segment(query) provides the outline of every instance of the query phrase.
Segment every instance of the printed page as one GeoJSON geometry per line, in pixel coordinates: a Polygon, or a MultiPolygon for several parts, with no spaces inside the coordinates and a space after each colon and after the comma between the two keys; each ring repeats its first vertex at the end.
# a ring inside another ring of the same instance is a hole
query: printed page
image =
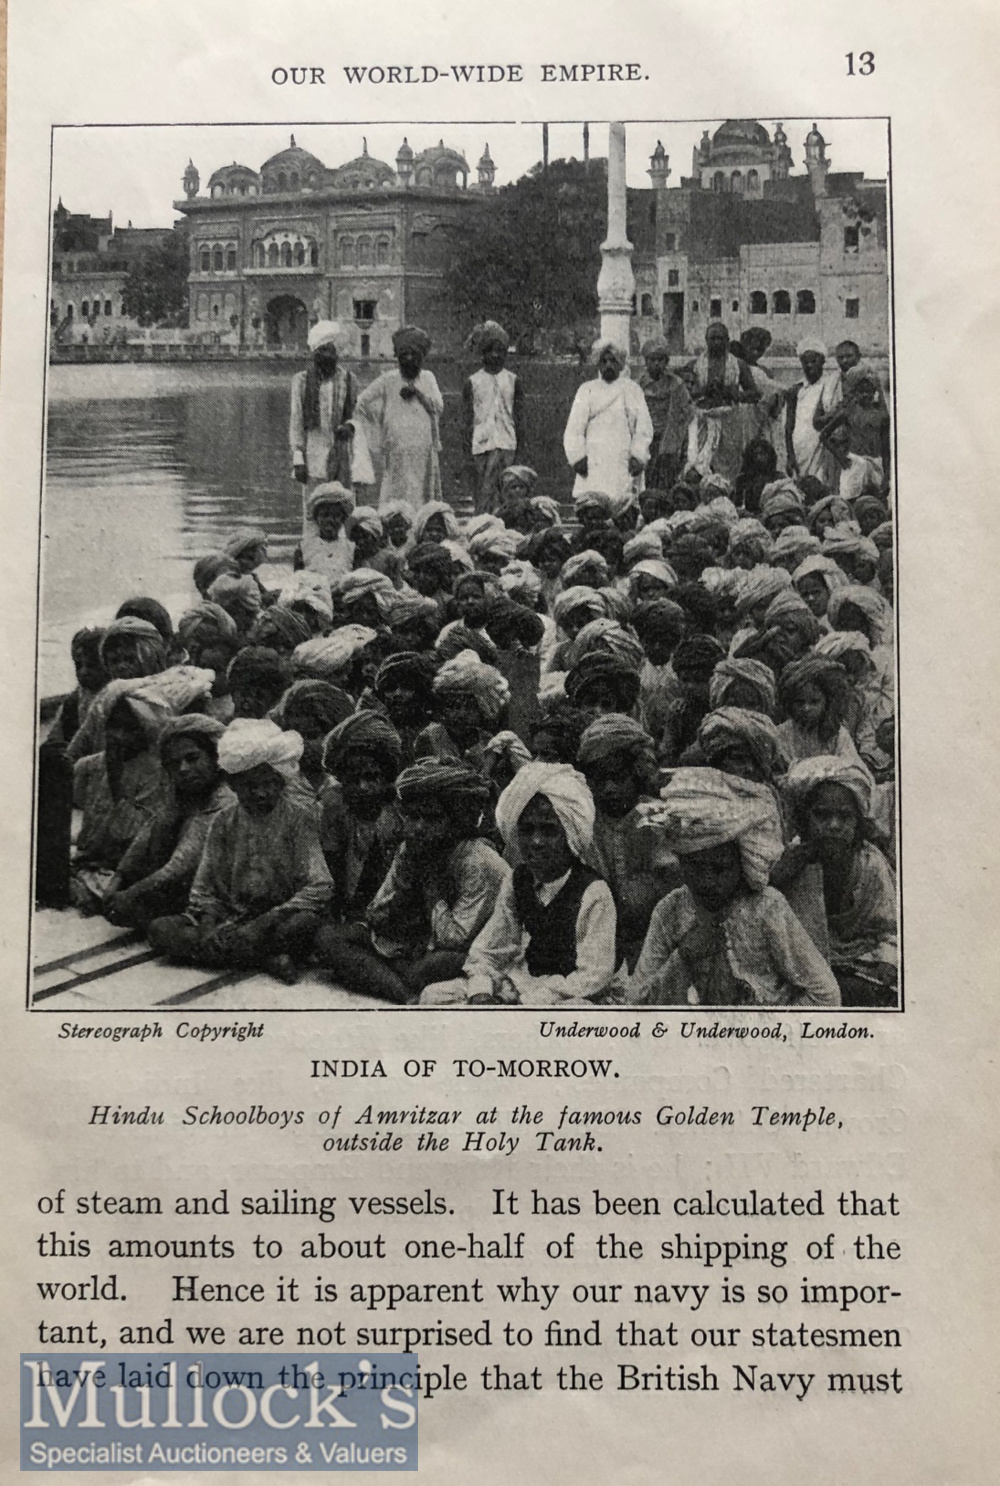
{"type": "Polygon", "coordinates": [[[996,672],[991,197],[997,22],[989,7],[663,5],[487,10],[233,3],[13,0],[9,22],[0,422],[5,478],[4,893],[7,1375],[18,1389],[3,1418],[4,1477],[189,1483],[418,1471],[431,1483],[773,1482],[983,1486],[995,1476],[994,732],[989,704],[996,672]]]}

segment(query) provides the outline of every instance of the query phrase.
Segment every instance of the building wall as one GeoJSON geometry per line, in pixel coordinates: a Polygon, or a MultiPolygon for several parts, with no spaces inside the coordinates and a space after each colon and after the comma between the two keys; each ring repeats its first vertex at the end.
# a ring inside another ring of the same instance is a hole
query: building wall
{"type": "Polygon", "coordinates": [[[332,317],[344,324],[349,356],[391,359],[393,333],[407,320],[425,324],[440,349],[457,349],[462,335],[443,293],[443,273],[455,231],[467,217],[472,198],[436,197],[425,192],[372,200],[369,193],[354,199],[303,201],[260,197],[233,213],[232,201],[185,203],[191,225],[190,324],[193,332],[214,340],[263,348],[270,341],[268,308],[278,297],[298,300],[304,308],[306,320],[296,323],[294,334],[301,341],[310,322],[332,317]]]}

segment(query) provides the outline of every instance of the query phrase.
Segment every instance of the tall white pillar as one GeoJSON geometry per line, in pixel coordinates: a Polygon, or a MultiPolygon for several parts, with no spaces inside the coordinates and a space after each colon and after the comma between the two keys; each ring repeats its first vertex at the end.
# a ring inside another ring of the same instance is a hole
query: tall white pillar
{"type": "Polygon", "coordinates": [[[635,281],[631,262],[632,245],[628,240],[626,230],[626,137],[624,123],[617,122],[609,124],[608,179],[608,236],[601,246],[602,263],[597,283],[602,339],[611,339],[628,357],[630,346],[630,326],[635,281]]]}

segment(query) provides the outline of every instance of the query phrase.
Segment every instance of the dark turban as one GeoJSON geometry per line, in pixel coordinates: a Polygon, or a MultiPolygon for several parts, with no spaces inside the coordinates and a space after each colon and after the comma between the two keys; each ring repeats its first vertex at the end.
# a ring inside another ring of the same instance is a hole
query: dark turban
{"type": "Polygon", "coordinates": [[[690,636],[679,644],[672,658],[672,663],[675,673],[679,676],[683,673],[705,674],[706,680],[710,676],[715,667],[725,656],[725,652],[721,644],[711,636],[700,634],[690,636]]]}
{"type": "Polygon", "coordinates": [[[567,674],[564,685],[567,697],[576,705],[586,705],[582,698],[594,684],[605,684],[611,687],[622,712],[629,712],[635,705],[640,691],[640,679],[637,671],[606,651],[594,650],[582,657],[567,674]]]}
{"type": "Polygon", "coordinates": [[[397,356],[408,351],[414,351],[426,357],[431,347],[431,337],[426,331],[418,327],[410,325],[402,327],[393,334],[392,339],[393,351],[397,356]]]}
{"type": "Polygon", "coordinates": [[[279,647],[289,655],[297,646],[313,639],[313,632],[304,618],[290,609],[276,605],[258,614],[247,636],[249,644],[275,649],[279,647]]]}
{"type": "Polygon", "coordinates": [[[355,706],[354,699],[339,686],[320,680],[306,678],[293,682],[283,696],[276,714],[279,724],[284,728],[288,711],[293,705],[313,716],[324,734],[328,732],[352,714],[355,706]]]}
{"type": "Polygon", "coordinates": [[[409,554],[407,561],[411,571],[419,566],[429,568],[440,586],[447,586],[452,577],[453,558],[442,544],[431,542],[423,542],[414,547],[409,554]]]}
{"type": "Polygon", "coordinates": [[[402,753],[402,744],[398,733],[386,717],[372,711],[354,712],[338,723],[326,739],[324,755],[324,767],[335,776],[347,753],[353,749],[372,752],[384,766],[390,776],[395,777],[399,771],[402,753]]]}

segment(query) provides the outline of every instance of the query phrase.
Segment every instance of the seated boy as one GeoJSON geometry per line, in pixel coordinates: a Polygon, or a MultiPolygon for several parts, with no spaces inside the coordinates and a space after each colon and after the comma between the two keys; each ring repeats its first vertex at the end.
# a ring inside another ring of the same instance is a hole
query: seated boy
{"type": "Polygon", "coordinates": [[[345,988],[365,992],[399,1005],[411,1004],[428,983],[459,973],[470,944],[491,914],[498,892],[509,871],[497,852],[478,832],[489,791],[478,775],[461,764],[441,763],[427,759],[402,772],[396,784],[403,817],[404,840],[361,922],[323,928],[317,940],[317,958],[345,988]]]}
{"type": "Polygon", "coordinates": [[[615,908],[610,889],[583,861],[592,848],[594,805],[584,777],[568,765],[532,763],[523,766],[500,797],[496,817],[508,849],[520,857],[517,867],[501,889],[491,917],[472,945],[460,977],[428,985],[421,998],[421,1006],[474,1005],[507,1005],[550,1006],[591,1002],[609,987],[615,968],[615,908]]]}
{"type": "Polygon", "coordinates": [[[308,958],[320,919],[333,893],[331,879],[320,845],[314,810],[288,797],[287,786],[297,773],[303,745],[301,737],[265,719],[236,719],[219,739],[218,760],[237,801],[220,813],[212,825],[192,887],[186,914],[154,920],[149,929],[149,941],[157,951],[180,961],[221,969],[263,968],[290,985],[298,979],[298,966],[308,958]]]}
{"type": "Polygon", "coordinates": [[[141,830],[121,860],[103,903],[104,916],[113,924],[145,930],[153,919],[184,910],[210,827],[220,811],[236,800],[218,767],[218,741],[224,731],[224,725],[208,715],[191,712],[168,721],[159,737],[159,754],[170,789],[169,799],[141,830]]]}
{"type": "Polygon", "coordinates": [[[782,841],[777,808],[769,788],[710,768],[678,768],[656,803],[640,807],[648,820],[661,828],[666,844],[678,855],[684,885],[667,895],[655,910],[626,996],[631,1005],[684,1006],[693,1005],[752,1008],[794,1006],[839,1007],[841,996],[835,979],[783,895],[768,885],[769,870],[781,853],[782,841]]]}
{"type": "Polygon", "coordinates": [[[319,836],[335,886],[334,909],[347,923],[360,920],[385,877],[404,835],[404,820],[396,798],[395,782],[400,769],[402,744],[398,733],[386,717],[374,711],[360,711],[340,721],[326,737],[323,762],[330,781],[324,793],[319,836]]]}

